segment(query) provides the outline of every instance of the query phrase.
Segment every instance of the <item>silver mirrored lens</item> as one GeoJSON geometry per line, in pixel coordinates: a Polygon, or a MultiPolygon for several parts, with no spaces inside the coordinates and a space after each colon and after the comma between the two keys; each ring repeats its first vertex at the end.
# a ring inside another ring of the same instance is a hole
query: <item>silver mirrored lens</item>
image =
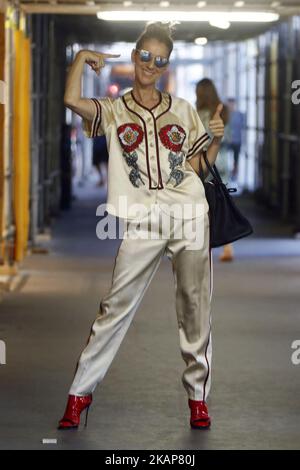
{"type": "Polygon", "coordinates": [[[155,60],[155,65],[158,67],[163,67],[168,64],[168,59],[161,57],[156,57],[155,60]]]}
{"type": "Polygon", "coordinates": [[[145,50],[141,50],[140,52],[140,56],[141,60],[146,62],[151,60],[151,53],[145,50]]]}

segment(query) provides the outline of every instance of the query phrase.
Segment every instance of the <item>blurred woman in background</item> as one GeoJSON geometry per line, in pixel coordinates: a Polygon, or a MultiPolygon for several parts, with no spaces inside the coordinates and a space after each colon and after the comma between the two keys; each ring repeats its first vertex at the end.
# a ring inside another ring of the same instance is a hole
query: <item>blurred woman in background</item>
{"type": "MultiPolygon", "coordinates": [[[[196,106],[198,114],[209,135],[209,122],[213,117],[216,107],[221,101],[219,97],[213,81],[208,78],[204,78],[198,82],[196,86],[196,106]]],[[[227,144],[229,129],[228,123],[229,123],[229,108],[224,104],[222,109],[221,116],[225,126],[224,129],[224,137],[222,140],[219,152],[215,164],[225,185],[229,179],[228,150],[227,144]]],[[[219,258],[222,261],[233,261],[233,249],[232,244],[228,244],[224,246],[223,251],[219,258]]],[[[205,180],[213,179],[210,173],[205,180]]]]}

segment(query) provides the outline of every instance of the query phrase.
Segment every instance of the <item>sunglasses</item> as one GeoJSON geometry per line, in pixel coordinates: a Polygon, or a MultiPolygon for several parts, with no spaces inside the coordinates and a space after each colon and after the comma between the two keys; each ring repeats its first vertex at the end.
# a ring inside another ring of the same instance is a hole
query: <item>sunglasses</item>
{"type": "MultiPolygon", "coordinates": [[[[139,53],[139,57],[142,62],[149,62],[152,60],[153,56],[153,54],[149,51],[142,49],[134,49],[139,53]]],[[[159,56],[155,56],[154,59],[155,66],[159,68],[163,68],[165,66],[169,63],[169,59],[165,57],[159,56]]]]}

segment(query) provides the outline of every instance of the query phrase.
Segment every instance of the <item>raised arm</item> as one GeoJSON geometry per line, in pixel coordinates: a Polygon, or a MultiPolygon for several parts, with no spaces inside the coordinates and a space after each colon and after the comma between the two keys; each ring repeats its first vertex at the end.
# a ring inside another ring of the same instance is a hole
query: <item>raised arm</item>
{"type": "MultiPolygon", "coordinates": [[[[207,158],[211,166],[213,166],[217,158],[220,148],[221,144],[224,134],[224,123],[220,115],[223,108],[223,104],[221,102],[217,107],[217,108],[212,118],[209,122],[209,129],[213,137],[207,149],[207,158]]],[[[199,154],[198,161],[193,162],[193,167],[198,174],[200,170],[200,162],[205,179],[208,175],[210,173],[204,160],[203,151],[199,154]]]]}
{"type": "Polygon", "coordinates": [[[66,85],[64,96],[64,105],[73,111],[83,118],[88,120],[92,120],[94,115],[95,109],[91,99],[83,98],[81,96],[81,81],[84,65],[86,62],[99,76],[101,70],[105,65],[104,58],[120,57],[120,54],[107,54],[82,49],[78,52],[67,74],[66,85]]]}

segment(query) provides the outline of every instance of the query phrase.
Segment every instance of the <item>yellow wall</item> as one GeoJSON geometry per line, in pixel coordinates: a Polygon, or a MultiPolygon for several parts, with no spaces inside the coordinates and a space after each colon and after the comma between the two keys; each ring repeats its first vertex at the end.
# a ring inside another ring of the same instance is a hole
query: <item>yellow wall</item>
{"type": "Polygon", "coordinates": [[[15,260],[20,261],[26,254],[29,230],[29,220],[30,166],[30,66],[30,39],[26,38],[24,32],[19,29],[14,31],[15,54],[14,93],[14,97],[13,112],[14,116],[13,123],[13,162],[14,178],[13,191],[14,199],[13,204],[15,219],[16,230],[15,249],[15,260]]]}

